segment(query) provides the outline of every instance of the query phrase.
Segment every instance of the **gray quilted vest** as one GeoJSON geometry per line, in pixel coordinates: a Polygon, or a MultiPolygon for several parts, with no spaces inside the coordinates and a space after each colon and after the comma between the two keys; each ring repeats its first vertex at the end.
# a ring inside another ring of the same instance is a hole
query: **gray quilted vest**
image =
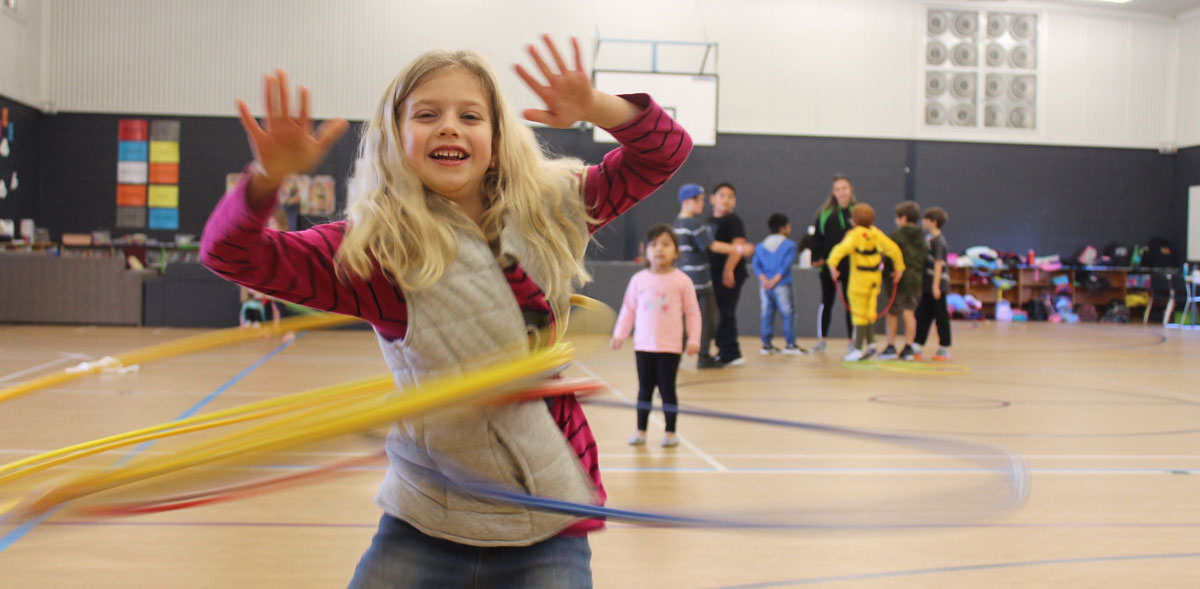
{"type": "MultiPolygon", "coordinates": [[[[476,546],[527,546],[555,535],[578,518],[536,511],[513,505],[471,497],[421,475],[423,469],[434,469],[453,478],[465,477],[505,483],[540,496],[576,502],[595,503],[596,490],[542,401],[537,400],[492,407],[454,408],[395,424],[388,437],[386,447],[390,465],[375,502],[388,513],[405,521],[430,536],[476,546]]],[[[525,321],[495,255],[479,234],[460,231],[457,257],[435,285],[419,292],[406,292],[408,317],[406,337],[392,342],[378,337],[385,360],[399,388],[433,377],[453,375],[495,365],[530,353],[525,321]]],[[[501,258],[517,260],[536,283],[543,284],[544,271],[523,255],[525,243],[508,222],[501,234],[501,258]]]]}

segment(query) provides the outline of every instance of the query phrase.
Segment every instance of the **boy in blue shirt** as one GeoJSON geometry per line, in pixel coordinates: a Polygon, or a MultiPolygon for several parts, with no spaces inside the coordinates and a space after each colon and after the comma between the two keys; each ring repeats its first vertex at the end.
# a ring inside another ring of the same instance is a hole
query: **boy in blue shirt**
{"type": "Polygon", "coordinates": [[[752,265],[760,283],[761,307],[761,335],[763,346],[760,353],[765,355],[778,353],[782,351],[772,345],[774,318],[776,311],[782,318],[786,347],[782,352],[787,354],[800,355],[807,353],[804,349],[796,345],[794,329],[794,302],[792,290],[792,270],[798,251],[797,245],[788,238],[791,231],[789,219],[781,213],[773,213],[767,221],[771,235],[765,239],[755,248],[752,265]]]}

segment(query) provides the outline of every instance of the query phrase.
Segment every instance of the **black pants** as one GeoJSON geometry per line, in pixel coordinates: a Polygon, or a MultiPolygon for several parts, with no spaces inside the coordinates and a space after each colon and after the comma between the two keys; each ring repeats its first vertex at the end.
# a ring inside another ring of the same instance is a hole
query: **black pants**
{"type": "MultiPolygon", "coordinates": [[[[824,339],[828,334],[835,302],[838,298],[837,288],[827,267],[822,265],[820,275],[822,294],[822,303],[820,313],[820,330],[817,337],[824,339]]],[[[844,294],[847,290],[849,274],[847,265],[839,266],[840,272],[839,280],[844,294]]],[[[853,338],[854,332],[850,310],[846,308],[845,321],[848,337],[853,338]]]]}
{"type": "MultiPolygon", "coordinates": [[[[652,403],[654,388],[658,388],[663,404],[667,432],[675,432],[677,414],[676,377],[681,358],[681,354],[635,351],[639,383],[639,394],[638,399],[640,403],[652,403]]],[[[637,409],[637,429],[644,432],[647,428],[649,409],[637,409]]]]}
{"type": "Polygon", "coordinates": [[[740,294],[745,278],[737,280],[733,288],[728,288],[718,280],[714,280],[714,293],[718,309],[719,317],[717,324],[715,339],[717,344],[718,354],[718,360],[728,362],[741,357],[740,347],[737,340],[738,332],[736,317],[736,310],[740,294]]]}
{"type": "Polygon", "coordinates": [[[931,292],[923,292],[915,313],[917,324],[914,342],[924,347],[932,324],[936,320],[940,347],[951,347],[951,338],[950,319],[945,300],[946,292],[942,291],[942,297],[935,299],[931,292]]]}
{"type": "MultiPolygon", "coordinates": [[[[711,346],[714,338],[719,316],[715,295],[712,288],[697,290],[698,302],[701,314],[701,324],[700,347],[699,355],[700,359],[711,359],[711,346]]],[[[691,334],[685,334],[684,342],[685,346],[687,337],[691,334]]]]}

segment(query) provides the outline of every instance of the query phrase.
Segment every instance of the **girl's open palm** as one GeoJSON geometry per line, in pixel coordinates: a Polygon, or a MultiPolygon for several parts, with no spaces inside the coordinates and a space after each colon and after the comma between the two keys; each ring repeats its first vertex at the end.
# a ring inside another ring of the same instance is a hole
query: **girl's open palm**
{"type": "Polygon", "coordinates": [[[558,71],[551,69],[534,45],[528,45],[528,52],[547,82],[543,84],[520,65],[515,66],[516,72],[541,99],[545,105],[545,110],[527,109],[522,113],[526,119],[559,128],[568,128],[578,121],[585,120],[595,105],[592,83],[583,67],[578,40],[574,36],[571,40],[574,56],[574,69],[569,69],[549,35],[543,35],[543,40],[558,71]]]}
{"type": "Polygon", "coordinates": [[[286,176],[293,174],[304,174],[316,168],[332,147],[348,128],[348,122],[339,118],[326,121],[315,130],[309,117],[310,95],[308,88],[300,87],[300,101],[298,117],[291,112],[287,74],[282,70],[277,70],[275,75],[264,75],[264,99],[266,114],[261,126],[251,114],[245,102],[238,100],[237,105],[242,125],[246,132],[254,156],[263,169],[266,178],[274,185],[281,183],[286,176]]]}

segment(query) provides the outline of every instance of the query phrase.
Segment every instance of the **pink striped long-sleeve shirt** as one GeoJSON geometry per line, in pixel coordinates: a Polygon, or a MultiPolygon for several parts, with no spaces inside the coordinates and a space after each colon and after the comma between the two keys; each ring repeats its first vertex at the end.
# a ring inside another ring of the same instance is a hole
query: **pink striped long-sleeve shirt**
{"type": "MultiPolygon", "coordinates": [[[[200,254],[202,263],[215,273],[231,281],[272,296],[323,311],[352,315],[368,321],[385,339],[403,338],[407,328],[407,308],[403,292],[379,268],[367,279],[338,280],[334,271],[334,256],[343,239],[346,222],[333,222],[302,231],[282,232],[264,227],[275,204],[274,199],[253,208],[246,203],[246,179],[225,194],[208,220],[202,236],[200,254]]],[[[634,206],[668,180],[688,157],[693,144],[686,131],[667,115],[647,94],[621,96],[644,110],[625,124],[608,130],[622,145],[606,154],[601,164],[587,167],[583,194],[590,216],[598,221],[590,229],[594,232],[634,206]]],[[[606,497],[600,475],[596,442],[581,407],[573,394],[556,398],[549,410],[596,486],[602,502],[606,497]]],[[[551,314],[551,308],[543,292],[518,264],[503,271],[522,310],[551,314]]],[[[579,534],[603,527],[600,520],[586,520],[569,527],[564,533],[579,534]]]]}

